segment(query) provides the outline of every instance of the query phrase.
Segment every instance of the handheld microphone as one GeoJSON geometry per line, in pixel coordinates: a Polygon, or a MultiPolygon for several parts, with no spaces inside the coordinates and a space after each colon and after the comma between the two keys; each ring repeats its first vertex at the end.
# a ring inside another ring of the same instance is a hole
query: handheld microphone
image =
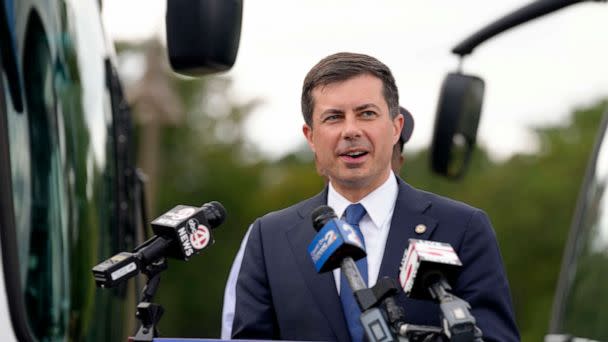
{"type": "MultiPolygon", "coordinates": [[[[360,319],[367,339],[373,342],[393,342],[397,341],[389,327],[383,314],[377,307],[373,307],[380,300],[366,284],[362,278],[356,265],[355,261],[366,256],[363,244],[353,227],[343,221],[338,219],[334,211],[331,207],[323,205],[314,210],[311,214],[313,226],[318,233],[309,246],[308,250],[317,271],[321,273],[339,268],[345,276],[362,312],[360,319]]],[[[385,286],[386,291],[390,291],[390,284],[385,286]]]]}
{"type": "Polygon", "coordinates": [[[450,340],[459,342],[472,341],[479,341],[481,337],[481,332],[476,326],[476,321],[470,312],[470,305],[465,301],[449,292],[451,289],[448,280],[453,281],[462,264],[454,250],[450,244],[424,240],[410,239],[408,247],[404,253],[400,270],[399,280],[404,291],[410,298],[437,300],[440,304],[443,331],[450,340]]]}
{"type": "Polygon", "coordinates": [[[147,267],[162,258],[167,257],[186,261],[194,255],[198,254],[205,248],[214,243],[213,237],[210,230],[222,224],[226,216],[226,209],[216,200],[203,205],[199,208],[190,206],[178,205],[150,223],[155,235],[136,248],[132,253],[126,252],[121,252],[93,267],[92,271],[98,287],[113,287],[134,276],[147,267]]]}
{"type": "MultiPolygon", "coordinates": [[[[366,253],[361,240],[353,227],[343,221],[338,219],[333,209],[328,206],[320,206],[311,213],[313,222],[313,226],[318,233],[308,247],[308,251],[313,261],[317,272],[322,273],[341,267],[344,261],[348,264],[352,263],[356,273],[351,274],[352,277],[361,277],[354,262],[355,261],[365,257],[366,253]]],[[[361,279],[362,287],[365,287],[365,283],[361,279]]]]}
{"type": "Polygon", "coordinates": [[[462,264],[460,260],[451,245],[443,243],[432,241],[413,239],[409,239],[409,247],[405,250],[400,269],[399,280],[404,292],[410,297],[420,299],[434,299],[429,291],[430,282],[440,275],[452,281],[454,280],[462,264]]]}

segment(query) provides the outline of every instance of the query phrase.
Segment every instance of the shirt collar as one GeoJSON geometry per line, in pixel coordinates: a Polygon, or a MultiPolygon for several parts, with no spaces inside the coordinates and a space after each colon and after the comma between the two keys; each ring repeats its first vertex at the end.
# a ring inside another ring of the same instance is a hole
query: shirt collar
{"type": "MultiPolygon", "coordinates": [[[[382,227],[393,210],[396,200],[398,192],[398,184],[392,170],[387,180],[381,185],[358,202],[362,204],[366,210],[367,214],[377,228],[382,227]]],[[[353,204],[339,193],[338,193],[330,182],[329,184],[327,202],[328,206],[332,207],[338,217],[342,217],[348,205],[353,204]]]]}

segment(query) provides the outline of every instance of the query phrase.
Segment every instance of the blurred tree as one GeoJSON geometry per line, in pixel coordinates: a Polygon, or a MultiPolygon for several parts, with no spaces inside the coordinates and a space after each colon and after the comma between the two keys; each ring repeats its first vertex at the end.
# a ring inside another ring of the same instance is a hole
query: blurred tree
{"type": "MultiPolygon", "coordinates": [[[[150,207],[156,197],[157,187],[157,181],[159,174],[159,155],[161,140],[161,132],[165,127],[179,125],[183,120],[183,105],[176,88],[172,83],[172,79],[162,45],[155,40],[145,42],[140,45],[131,47],[141,51],[145,59],[145,70],[141,78],[126,88],[127,99],[132,107],[139,134],[139,142],[137,151],[138,161],[138,166],[144,170],[151,181],[147,185],[146,194],[148,207],[150,207]]],[[[121,52],[130,49],[128,45],[122,47],[121,52]]]]}
{"type": "MultiPolygon", "coordinates": [[[[213,200],[222,202],[228,211],[227,221],[213,233],[218,242],[187,263],[170,260],[170,269],[164,273],[157,301],[167,309],[160,325],[162,336],[205,337],[219,337],[221,307],[224,286],[230,266],[246,229],[259,215],[288,206],[320,191],[324,182],[316,173],[312,156],[306,146],[277,161],[268,160],[243,139],[244,120],[257,104],[257,100],[240,103],[230,96],[230,80],[221,76],[208,77],[198,80],[178,78],[164,67],[154,71],[158,74],[139,85],[133,97],[138,119],[140,157],[147,152],[145,171],[151,175],[150,182],[156,189],[150,212],[151,219],[178,204],[198,205],[213,200]],[[153,83],[158,81],[166,99],[153,90],[153,83]],[[143,130],[158,126],[157,138],[149,138],[154,134],[143,130]],[[158,120],[154,124],[145,120],[158,120]]],[[[442,179],[430,173],[427,150],[408,154],[401,176],[414,186],[463,201],[484,209],[490,216],[495,227],[512,289],[517,318],[523,341],[541,340],[546,332],[563,249],[574,207],[605,102],[575,111],[568,125],[534,128],[540,143],[539,153],[514,156],[506,161],[494,162],[482,147],[476,151],[468,175],[458,183],[442,179]]],[[[142,46],[121,48],[119,52],[142,51],[142,46]]],[[[159,56],[164,53],[161,49],[153,53],[159,56]]]]}
{"type": "Polygon", "coordinates": [[[409,158],[403,175],[412,185],[460,200],[485,210],[489,215],[496,231],[512,291],[518,324],[524,341],[541,341],[547,329],[563,251],[579,190],[596,137],[597,130],[606,102],[600,102],[592,106],[574,111],[568,125],[545,127],[533,129],[540,142],[539,152],[531,155],[517,155],[501,163],[492,163],[483,149],[475,152],[473,162],[468,173],[461,182],[452,182],[432,176],[428,170],[428,156],[426,151],[409,158]]]}

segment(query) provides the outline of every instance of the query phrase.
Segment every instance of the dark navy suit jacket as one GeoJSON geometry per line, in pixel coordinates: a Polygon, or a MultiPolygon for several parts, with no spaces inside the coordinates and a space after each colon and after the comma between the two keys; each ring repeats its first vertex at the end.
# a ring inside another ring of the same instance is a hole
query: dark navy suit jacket
{"type": "MultiPolygon", "coordinates": [[[[254,223],[246,247],[240,272],[237,280],[235,314],[232,332],[234,338],[265,339],[345,341],[350,339],[332,272],[318,274],[306,249],[316,233],[312,225],[310,213],[316,208],[327,203],[327,187],[322,193],[288,208],[265,215],[254,223]]],[[[485,341],[519,341],[519,336],[514,318],[510,293],[494,231],[485,213],[462,203],[415,189],[398,178],[399,190],[379,275],[397,279],[402,256],[410,238],[432,240],[452,244],[463,264],[462,270],[452,287],[454,294],[469,302],[485,341]],[[414,227],[423,223],[427,228],[423,234],[417,234],[414,227]]],[[[397,300],[405,310],[407,322],[414,324],[439,325],[439,306],[433,302],[410,299],[401,294],[397,300]]]]}

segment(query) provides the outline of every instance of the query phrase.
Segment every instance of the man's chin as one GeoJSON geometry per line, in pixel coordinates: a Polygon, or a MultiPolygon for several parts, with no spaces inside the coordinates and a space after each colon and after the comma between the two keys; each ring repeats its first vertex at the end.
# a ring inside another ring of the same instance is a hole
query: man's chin
{"type": "Polygon", "coordinates": [[[332,178],[332,182],[335,184],[337,183],[345,187],[352,188],[359,188],[367,186],[370,182],[370,176],[361,172],[349,172],[332,178]]]}

